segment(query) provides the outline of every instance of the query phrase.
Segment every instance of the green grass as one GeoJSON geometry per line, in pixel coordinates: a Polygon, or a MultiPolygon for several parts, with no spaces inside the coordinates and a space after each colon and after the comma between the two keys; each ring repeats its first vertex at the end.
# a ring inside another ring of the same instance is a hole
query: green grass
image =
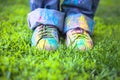
{"type": "MultiPolygon", "coordinates": [[[[101,0],[99,7],[97,11],[95,19],[96,23],[93,36],[94,46],[95,47],[91,50],[86,52],[82,52],[69,49],[67,49],[64,43],[62,43],[60,48],[58,50],[54,51],[40,51],[33,47],[31,47],[31,38],[32,32],[28,27],[26,19],[27,18],[27,14],[30,10],[29,9],[29,2],[24,0],[17,0],[13,1],[9,0],[0,0],[0,80],[38,80],[43,79],[70,80],[68,79],[77,80],[120,80],[120,35],[120,10],[119,6],[120,4],[120,0],[101,0]]],[[[63,38],[62,41],[63,42],[64,42],[63,38]]]]}

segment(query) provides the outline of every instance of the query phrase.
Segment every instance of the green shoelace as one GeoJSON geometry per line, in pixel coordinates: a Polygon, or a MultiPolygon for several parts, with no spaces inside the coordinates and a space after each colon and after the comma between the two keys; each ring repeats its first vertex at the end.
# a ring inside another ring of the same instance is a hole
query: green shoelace
{"type": "Polygon", "coordinates": [[[43,25],[39,30],[39,32],[38,30],[40,37],[41,35],[41,39],[44,38],[54,38],[52,34],[52,31],[56,28],[54,28],[50,26],[43,25]]]}

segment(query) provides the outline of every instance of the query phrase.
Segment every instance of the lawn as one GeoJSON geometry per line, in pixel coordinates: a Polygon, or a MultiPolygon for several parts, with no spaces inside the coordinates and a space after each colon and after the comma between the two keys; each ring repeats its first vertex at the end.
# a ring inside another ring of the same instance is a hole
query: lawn
{"type": "MultiPolygon", "coordinates": [[[[28,27],[26,17],[27,19],[27,14],[30,10],[29,8],[29,4],[28,0],[13,0],[15,1],[7,0],[0,0],[0,80],[39,80],[43,79],[58,80],[120,80],[120,0],[101,0],[101,1],[96,14],[95,19],[96,22],[93,35],[94,47],[93,49],[85,52],[69,49],[66,47],[65,43],[62,43],[59,49],[55,51],[40,51],[35,48],[36,47],[31,47],[31,40],[32,32],[28,27]]],[[[61,42],[65,42],[64,39],[61,38],[61,42]]]]}

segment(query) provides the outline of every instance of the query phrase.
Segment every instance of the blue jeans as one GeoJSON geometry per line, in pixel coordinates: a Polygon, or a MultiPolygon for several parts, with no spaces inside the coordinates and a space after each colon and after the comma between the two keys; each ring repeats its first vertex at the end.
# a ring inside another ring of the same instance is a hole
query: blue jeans
{"type": "Polygon", "coordinates": [[[90,33],[94,32],[93,31],[94,25],[93,17],[94,19],[95,12],[97,8],[99,1],[100,0],[64,0],[64,1],[61,7],[62,9],[60,12],[60,0],[30,0],[30,3],[31,11],[28,15],[28,20],[29,26],[31,29],[35,29],[38,25],[43,24],[47,24],[52,25],[58,28],[61,32],[65,33],[69,30],[71,29],[78,28],[78,27],[83,29],[89,32],[90,33]]]}

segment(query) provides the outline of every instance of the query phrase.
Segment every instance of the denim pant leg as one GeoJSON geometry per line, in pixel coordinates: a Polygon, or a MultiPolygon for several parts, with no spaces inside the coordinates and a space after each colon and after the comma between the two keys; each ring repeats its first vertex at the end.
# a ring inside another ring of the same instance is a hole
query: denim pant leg
{"type": "Polygon", "coordinates": [[[45,8],[50,9],[59,10],[60,8],[60,0],[53,0],[55,1],[51,0],[30,0],[30,5],[31,11],[32,11],[38,8],[45,8]]]}
{"type": "Polygon", "coordinates": [[[66,13],[66,17],[65,21],[64,32],[66,32],[70,29],[76,28],[78,27],[83,29],[87,31],[91,34],[93,32],[94,22],[93,20],[95,13],[96,10],[99,2],[99,0],[64,0],[63,4],[62,5],[62,11],[66,13]]]}
{"type": "Polygon", "coordinates": [[[30,0],[30,7],[31,11],[33,11],[38,8],[43,8],[43,1],[45,0],[30,0]]]}
{"type": "Polygon", "coordinates": [[[28,24],[30,28],[30,29],[34,30],[38,25],[42,24],[47,25],[51,25],[57,28],[62,32],[63,30],[64,14],[64,13],[59,11],[60,0],[30,0],[30,3],[31,11],[28,15],[28,24]]]}

